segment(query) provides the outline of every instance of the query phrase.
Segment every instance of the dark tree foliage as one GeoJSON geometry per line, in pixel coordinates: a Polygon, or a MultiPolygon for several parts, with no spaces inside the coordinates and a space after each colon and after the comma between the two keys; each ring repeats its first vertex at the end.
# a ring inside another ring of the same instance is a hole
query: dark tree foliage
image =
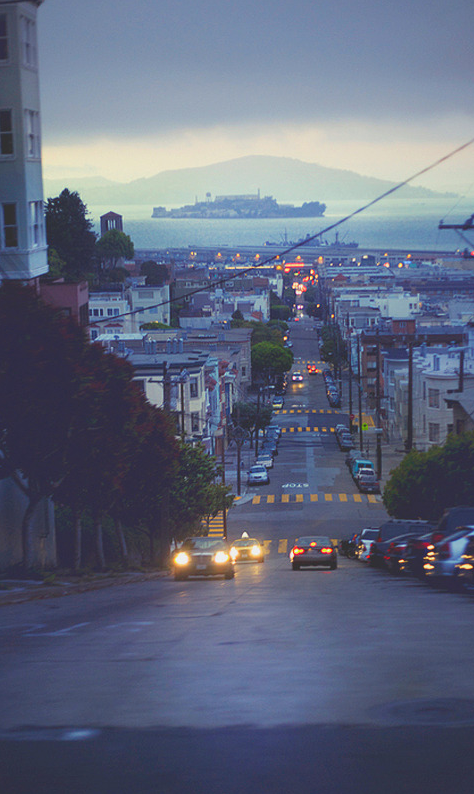
{"type": "Polygon", "coordinates": [[[267,341],[263,341],[253,346],[251,354],[252,362],[252,374],[266,382],[264,383],[270,383],[279,375],[290,370],[294,359],[293,354],[289,349],[284,348],[282,344],[277,344],[267,341]]]}
{"type": "Polygon", "coordinates": [[[22,535],[24,564],[30,568],[31,556],[31,519],[37,505],[42,498],[53,495],[65,475],[67,451],[70,433],[75,421],[75,399],[78,381],[77,364],[82,358],[87,342],[83,330],[40,301],[33,289],[5,281],[0,290],[0,476],[13,478],[28,497],[28,506],[23,521],[22,535]]]}
{"type": "Polygon", "coordinates": [[[116,269],[120,261],[126,259],[131,259],[134,255],[134,245],[129,235],[117,229],[110,229],[96,242],[96,249],[98,257],[105,268],[111,270],[116,269]]]}
{"type": "Polygon", "coordinates": [[[140,271],[141,274],[146,276],[146,284],[150,286],[161,286],[166,283],[169,277],[168,267],[162,263],[158,263],[152,260],[147,260],[141,264],[140,271]]]}
{"type": "Polygon", "coordinates": [[[271,405],[261,405],[260,402],[243,402],[238,401],[234,406],[232,414],[232,420],[235,427],[240,427],[249,432],[251,446],[257,429],[264,429],[271,423],[273,409],[271,405]]]}
{"type": "Polygon", "coordinates": [[[52,263],[56,270],[59,262],[65,263],[61,267],[61,274],[68,281],[77,281],[88,277],[94,269],[95,259],[96,233],[94,233],[92,221],[87,218],[87,208],[80,198],[78,193],[64,189],[58,197],[48,199],[45,206],[46,229],[48,245],[54,253],[54,259],[52,253],[52,263]]]}
{"type": "Polygon", "coordinates": [[[474,506],[474,433],[465,433],[458,436],[450,435],[443,446],[433,448],[426,452],[412,450],[392,472],[384,490],[383,501],[388,512],[398,518],[417,518],[435,521],[439,519],[445,509],[461,504],[474,506]]]}

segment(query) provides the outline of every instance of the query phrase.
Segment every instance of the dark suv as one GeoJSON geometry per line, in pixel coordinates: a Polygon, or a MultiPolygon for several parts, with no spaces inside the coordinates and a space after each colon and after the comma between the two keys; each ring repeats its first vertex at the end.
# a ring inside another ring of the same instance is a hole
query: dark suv
{"type": "Polygon", "coordinates": [[[404,535],[411,534],[416,536],[424,534],[435,528],[429,521],[397,519],[392,519],[387,521],[379,527],[378,534],[372,544],[369,564],[374,567],[381,567],[384,563],[384,556],[389,545],[394,538],[404,535]]]}

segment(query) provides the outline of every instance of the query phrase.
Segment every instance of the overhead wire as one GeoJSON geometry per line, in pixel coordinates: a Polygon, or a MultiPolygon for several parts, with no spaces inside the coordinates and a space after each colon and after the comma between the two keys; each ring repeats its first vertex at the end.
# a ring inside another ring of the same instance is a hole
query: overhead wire
{"type": "MultiPolygon", "coordinates": [[[[432,170],[470,146],[474,143],[474,137],[438,159],[387,190],[375,198],[318,232],[301,240],[263,260],[239,271],[239,275],[244,275],[255,270],[266,266],[280,258],[308,244],[319,237],[324,235],[360,214],[418,178],[432,170]]],[[[207,292],[209,288],[219,286],[235,279],[235,273],[210,281],[209,285],[191,290],[184,296],[174,297],[158,303],[125,312],[114,317],[98,318],[92,319],[86,326],[96,325],[141,313],[170,304],[202,292],[207,292]]]]}

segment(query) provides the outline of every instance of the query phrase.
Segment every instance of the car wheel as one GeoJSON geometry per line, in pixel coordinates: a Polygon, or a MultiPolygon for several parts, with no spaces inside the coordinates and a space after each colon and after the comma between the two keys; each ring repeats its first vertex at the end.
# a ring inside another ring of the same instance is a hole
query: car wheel
{"type": "Polygon", "coordinates": [[[300,570],[300,565],[298,563],[292,562],[292,570],[300,570]]]}
{"type": "Polygon", "coordinates": [[[233,579],[235,575],[234,569],[230,571],[227,571],[224,575],[225,579],[228,580],[233,579]]]}

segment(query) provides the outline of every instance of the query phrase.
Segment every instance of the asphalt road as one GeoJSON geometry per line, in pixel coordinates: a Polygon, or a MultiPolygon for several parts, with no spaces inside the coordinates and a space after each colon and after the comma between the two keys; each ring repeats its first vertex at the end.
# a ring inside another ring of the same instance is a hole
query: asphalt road
{"type": "MultiPolygon", "coordinates": [[[[433,589],[415,580],[390,577],[355,561],[340,559],[338,570],[291,570],[286,551],[299,533],[317,530],[338,538],[343,530],[383,521],[385,514],[380,503],[327,500],[253,503],[251,493],[230,513],[229,534],[232,538],[247,527],[267,544],[266,562],[238,564],[235,578],[174,582],[173,577],[59,598],[5,606],[0,611],[0,791],[9,794],[123,794],[171,794],[310,793],[327,794],[472,792],[474,777],[474,598],[433,589]]],[[[312,493],[351,493],[353,487],[331,433],[319,437],[307,431],[285,434],[267,494],[281,495],[290,481],[308,482],[312,493]]],[[[302,405],[321,398],[321,383],[306,380],[302,390],[285,398],[302,405]]],[[[280,421],[294,422],[295,414],[284,414],[280,421]]]]}

